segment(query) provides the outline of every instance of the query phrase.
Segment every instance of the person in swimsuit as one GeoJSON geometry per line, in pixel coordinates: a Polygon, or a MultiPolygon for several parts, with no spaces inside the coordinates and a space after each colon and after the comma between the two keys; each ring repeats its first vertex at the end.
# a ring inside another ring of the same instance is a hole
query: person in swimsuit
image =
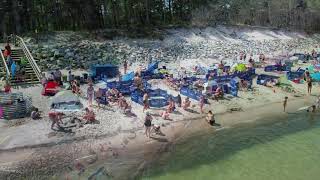
{"type": "Polygon", "coordinates": [[[191,106],[191,100],[190,102],[189,97],[187,97],[183,103],[183,109],[186,110],[191,106]]]}
{"type": "Polygon", "coordinates": [[[59,129],[60,127],[60,123],[64,123],[62,121],[62,117],[64,114],[60,112],[50,111],[48,115],[50,120],[52,121],[51,129],[54,130],[53,128],[56,123],[59,129]]]}
{"type": "Polygon", "coordinates": [[[87,96],[90,108],[92,105],[92,103],[94,96],[95,91],[92,83],[90,83],[88,88],[87,89],[87,96]]]}
{"type": "Polygon", "coordinates": [[[206,118],[207,122],[212,126],[216,125],[215,124],[215,120],[214,115],[212,112],[213,111],[209,111],[206,118]]]}
{"type": "Polygon", "coordinates": [[[143,108],[143,112],[148,109],[149,109],[149,97],[148,93],[145,93],[143,97],[143,103],[144,107],[143,108]]]}
{"type": "Polygon", "coordinates": [[[312,87],[312,79],[313,78],[309,77],[307,79],[307,90],[309,95],[311,95],[312,87]]]}
{"type": "Polygon", "coordinates": [[[145,126],[145,132],[146,136],[150,138],[152,123],[152,119],[153,119],[150,113],[148,112],[147,111],[144,124],[145,126]]]}

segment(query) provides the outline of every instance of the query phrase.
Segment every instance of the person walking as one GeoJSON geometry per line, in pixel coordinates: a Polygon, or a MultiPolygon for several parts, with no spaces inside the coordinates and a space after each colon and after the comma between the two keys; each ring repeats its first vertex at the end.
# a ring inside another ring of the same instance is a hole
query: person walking
{"type": "Polygon", "coordinates": [[[124,69],[124,74],[127,74],[128,63],[127,60],[124,60],[124,65],[123,63],[124,69]]]}

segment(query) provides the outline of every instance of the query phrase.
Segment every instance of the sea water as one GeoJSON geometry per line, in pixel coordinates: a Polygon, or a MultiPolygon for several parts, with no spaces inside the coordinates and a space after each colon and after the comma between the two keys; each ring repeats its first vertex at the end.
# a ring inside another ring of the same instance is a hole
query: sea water
{"type": "Polygon", "coordinates": [[[285,117],[265,120],[261,120],[253,124],[245,124],[230,128],[217,131],[213,130],[208,133],[199,133],[180,141],[168,152],[160,155],[153,164],[147,167],[138,179],[149,180],[320,180],[320,113],[290,113],[285,117]]]}

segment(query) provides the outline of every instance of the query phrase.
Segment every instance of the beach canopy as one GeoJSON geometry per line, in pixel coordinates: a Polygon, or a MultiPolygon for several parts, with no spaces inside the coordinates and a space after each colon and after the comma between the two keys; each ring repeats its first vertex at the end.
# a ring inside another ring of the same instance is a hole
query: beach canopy
{"type": "Polygon", "coordinates": [[[51,98],[51,100],[50,104],[68,103],[73,102],[80,102],[80,99],[70,91],[61,91],[59,92],[55,95],[55,96],[51,98]]]}
{"type": "Polygon", "coordinates": [[[315,69],[313,65],[311,65],[308,67],[308,71],[311,73],[314,73],[314,69],[315,69]]]}

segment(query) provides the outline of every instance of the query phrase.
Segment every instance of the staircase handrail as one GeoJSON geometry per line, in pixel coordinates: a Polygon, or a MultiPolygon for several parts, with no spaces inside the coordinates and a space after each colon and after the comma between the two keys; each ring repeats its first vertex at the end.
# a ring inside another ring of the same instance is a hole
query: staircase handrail
{"type": "Polygon", "coordinates": [[[6,78],[7,81],[11,76],[10,71],[7,64],[3,54],[1,49],[0,55],[5,68],[7,77],[6,78]]]}
{"type": "Polygon", "coordinates": [[[20,46],[23,50],[27,59],[35,72],[37,77],[38,77],[39,81],[41,81],[42,77],[41,71],[34,59],[25,43],[23,39],[23,38],[20,37],[16,35],[15,38],[17,39],[15,39],[20,46]]]}

